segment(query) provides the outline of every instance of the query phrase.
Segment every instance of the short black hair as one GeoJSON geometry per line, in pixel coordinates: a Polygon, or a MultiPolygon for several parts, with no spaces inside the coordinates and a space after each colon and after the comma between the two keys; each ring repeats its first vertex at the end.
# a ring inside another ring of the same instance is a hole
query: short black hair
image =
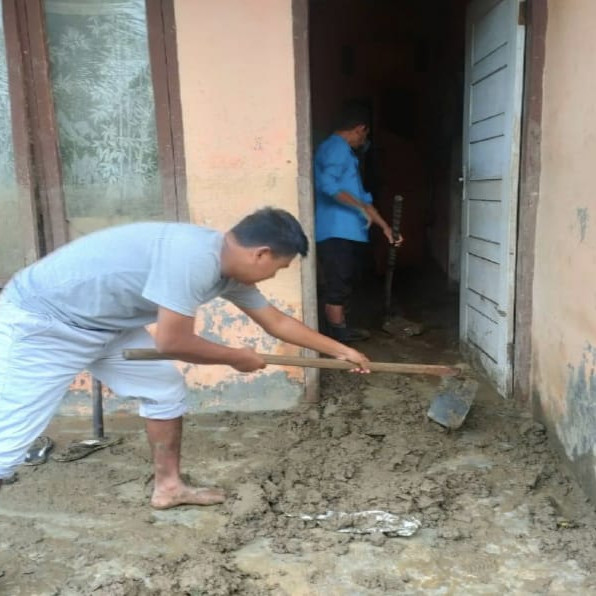
{"type": "Polygon", "coordinates": [[[337,118],[335,126],[335,131],[346,131],[351,130],[360,125],[363,125],[370,128],[370,123],[371,121],[369,108],[360,103],[354,102],[350,102],[343,107],[337,118]]]}
{"type": "Polygon", "coordinates": [[[240,245],[246,247],[266,246],[270,248],[274,256],[294,256],[299,253],[303,257],[308,254],[309,242],[298,220],[290,213],[281,209],[270,207],[265,207],[245,217],[230,230],[240,245]]]}

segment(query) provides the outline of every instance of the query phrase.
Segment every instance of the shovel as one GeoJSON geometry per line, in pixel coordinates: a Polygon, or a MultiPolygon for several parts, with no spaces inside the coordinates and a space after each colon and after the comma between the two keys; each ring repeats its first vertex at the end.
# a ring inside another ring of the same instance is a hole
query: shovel
{"type": "Polygon", "coordinates": [[[442,384],[442,388],[433,400],[427,413],[428,418],[450,430],[456,430],[462,425],[467,415],[476,396],[478,388],[478,382],[470,378],[464,380],[458,379],[446,379],[442,384]]]}
{"type": "MultiPolygon", "coordinates": [[[[463,389],[460,394],[458,387],[462,385],[461,380],[454,378],[462,375],[462,367],[433,364],[381,362],[369,362],[368,367],[371,372],[381,372],[403,374],[419,374],[450,378],[443,385],[443,389],[433,401],[427,415],[436,422],[449,429],[459,428],[463,422],[469,410],[476,393],[477,383],[467,378],[463,383],[463,389]]],[[[295,356],[259,354],[267,364],[311,368],[349,370],[354,369],[354,364],[347,361],[330,358],[315,358],[295,356]]],[[[154,349],[125,349],[122,356],[127,360],[180,360],[174,354],[161,353],[154,349]]]]}
{"type": "MultiPolygon", "coordinates": [[[[371,372],[382,372],[404,374],[422,374],[443,377],[457,376],[461,374],[461,368],[447,365],[382,362],[369,362],[368,367],[371,372]]],[[[331,358],[316,358],[282,355],[258,354],[267,364],[273,365],[296,366],[306,368],[313,368],[343,370],[353,370],[356,365],[347,361],[331,358]]],[[[127,360],[179,360],[180,358],[172,354],[161,353],[154,349],[125,349],[122,356],[127,360]]]]}

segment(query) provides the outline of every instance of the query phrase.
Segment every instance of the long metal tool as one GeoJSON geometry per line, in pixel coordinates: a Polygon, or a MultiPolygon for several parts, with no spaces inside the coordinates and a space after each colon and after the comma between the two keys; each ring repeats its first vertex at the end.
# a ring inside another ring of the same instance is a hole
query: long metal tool
{"type": "MultiPolygon", "coordinates": [[[[397,247],[392,244],[389,248],[387,267],[385,279],[385,317],[388,321],[391,316],[391,306],[392,290],[394,273],[397,257],[397,247]]],[[[404,198],[400,195],[396,195],[393,200],[392,227],[392,233],[394,240],[398,239],[400,232],[404,198]]]]}
{"type": "MultiPolygon", "coordinates": [[[[418,374],[445,377],[458,376],[461,372],[461,368],[452,366],[432,364],[377,362],[370,362],[368,367],[371,372],[382,372],[402,374],[418,374]]],[[[294,366],[309,368],[350,370],[355,368],[354,364],[347,361],[330,358],[311,358],[295,356],[259,354],[267,364],[275,365],[294,366]]],[[[126,360],[178,360],[179,358],[171,354],[161,353],[154,349],[127,349],[122,352],[126,360]]]]}
{"type": "MultiPolygon", "coordinates": [[[[392,298],[394,277],[394,273],[396,266],[398,249],[395,245],[389,247],[387,266],[385,276],[384,299],[384,317],[381,329],[390,335],[407,337],[419,335],[423,332],[422,325],[408,320],[402,316],[394,314],[392,307],[392,298]]],[[[404,198],[400,195],[396,195],[393,200],[392,221],[392,233],[394,240],[400,237],[401,226],[404,198]]]]}
{"type": "Polygon", "coordinates": [[[92,378],[92,411],[93,425],[94,439],[101,440],[105,439],[104,426],[102,384],[98,379],[92,378]]]}

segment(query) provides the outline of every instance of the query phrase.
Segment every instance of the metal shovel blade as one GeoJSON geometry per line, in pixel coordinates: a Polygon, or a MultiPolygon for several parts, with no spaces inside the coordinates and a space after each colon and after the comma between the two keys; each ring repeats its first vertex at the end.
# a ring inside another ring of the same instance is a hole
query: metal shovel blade
{"type": "Polygon", "coordinates": [[[477,393],[478,386],[478,382],[472,379],[467,379],[463,381],[458,381],[454,379],[450,379],[445,386],[433,400],[427,413],[428,418],[446,428],[453,430],[458,429],[463,423],[469,411],[477,393]]]}

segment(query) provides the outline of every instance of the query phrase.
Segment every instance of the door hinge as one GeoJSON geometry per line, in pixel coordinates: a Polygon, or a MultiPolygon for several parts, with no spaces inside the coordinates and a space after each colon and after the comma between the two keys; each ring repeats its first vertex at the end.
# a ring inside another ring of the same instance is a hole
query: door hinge
{"type": "Polygon", "coordinates": [[[527,23],[527,0],[523,0],[519,2],[518,9],[518,25],[523,26],[525,27],[527,23]]]}

